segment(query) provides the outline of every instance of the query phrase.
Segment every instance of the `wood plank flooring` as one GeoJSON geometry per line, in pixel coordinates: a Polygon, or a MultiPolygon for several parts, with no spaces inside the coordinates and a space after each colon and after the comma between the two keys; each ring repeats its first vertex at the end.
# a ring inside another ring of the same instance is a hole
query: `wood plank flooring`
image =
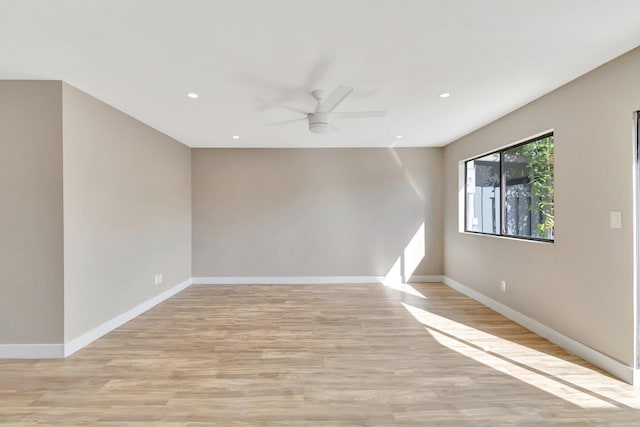
{"type": "Polygon", "coordinates": [[[0,425],[201,426],[392,426],[471,425],[476,426],[537,425],[640,425],[640,398],[632,387],[613,378],[470,299],[441,284],[415,284],[394,288],[376,285],[193,286],[64,360],[0,360],[0,425]]]}

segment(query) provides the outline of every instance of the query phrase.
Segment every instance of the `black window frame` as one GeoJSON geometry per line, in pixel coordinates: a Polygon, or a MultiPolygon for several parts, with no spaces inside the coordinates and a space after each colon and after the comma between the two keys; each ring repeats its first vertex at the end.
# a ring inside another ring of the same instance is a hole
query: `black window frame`
{"type": "MultiPolygon", "coordinates": [[[[515,144],[468,159],[463,162],[464,166],[464,224],[463,231],[466,233],[501,237],[521,240],[534,241],[548,243],[555,243],[555,232],[553,239],[549,239],[533,237],[512,235],[506,234],[506,180],[504,164],[504,152],[549,137],[554,137],[554,149],[555,147],[555,141],[554,132],[552,131],[515,144]],[[467,194],[468,172],[467,163],[494,154],[498,154],[500,159],[499,164],[500,186],[500,224],[497,228],[500,233],[491,233],[478,231],[468,230],[468,192],[467,194]]],[[[554,165],[554,186],[555,184],[555,163],[554,165]]]]}

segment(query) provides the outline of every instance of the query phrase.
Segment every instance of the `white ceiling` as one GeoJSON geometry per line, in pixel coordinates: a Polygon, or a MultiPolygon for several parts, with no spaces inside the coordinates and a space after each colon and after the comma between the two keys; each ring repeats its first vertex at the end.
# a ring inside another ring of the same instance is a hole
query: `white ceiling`
{"type": "Polygon", "coordinates": [[[640,3],[636,0],[292,0],[91,0],[0,0],[0,79],[61,79],[192,147],[334,147],[443,146],[640,44],[640,3]],[[336,111],[389,110],[385,118],[337,121],[338,131],[324,135],[310,134],[304,121],[282,126],[269,126],[274,122],[302,117],[282,108],[266,108],[265,99],[309,110],[315,103],[307,92],[317,88],[332,91],[340,83],[356,88],[336,111]],[[195,91],[201,96],[194,100],[185,95],[195,91]],[[440,92],[451,92],[451,98],[440,99],[440,92]]]}

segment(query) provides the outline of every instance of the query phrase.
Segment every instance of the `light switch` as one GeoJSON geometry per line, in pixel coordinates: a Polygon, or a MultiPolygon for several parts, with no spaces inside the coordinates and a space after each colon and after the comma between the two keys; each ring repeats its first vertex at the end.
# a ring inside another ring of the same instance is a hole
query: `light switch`
{"type": "Polygon", "coordinates": [[[610,228],[614,229],[618,229],[622,228],[622,212],[620,211],[611,211],[610,214],[610,228]]]}

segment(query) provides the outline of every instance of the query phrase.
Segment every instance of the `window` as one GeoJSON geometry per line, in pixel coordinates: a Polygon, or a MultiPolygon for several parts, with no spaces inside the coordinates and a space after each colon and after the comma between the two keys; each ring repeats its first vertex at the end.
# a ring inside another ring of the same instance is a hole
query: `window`
{"type": "Polygon", "coordinates": [[[465,231],[486,234],[507,236],[532,240],[554,241],[554,134],[547,134],[514,146],[479,157],[465,162],[465,231]]]}

